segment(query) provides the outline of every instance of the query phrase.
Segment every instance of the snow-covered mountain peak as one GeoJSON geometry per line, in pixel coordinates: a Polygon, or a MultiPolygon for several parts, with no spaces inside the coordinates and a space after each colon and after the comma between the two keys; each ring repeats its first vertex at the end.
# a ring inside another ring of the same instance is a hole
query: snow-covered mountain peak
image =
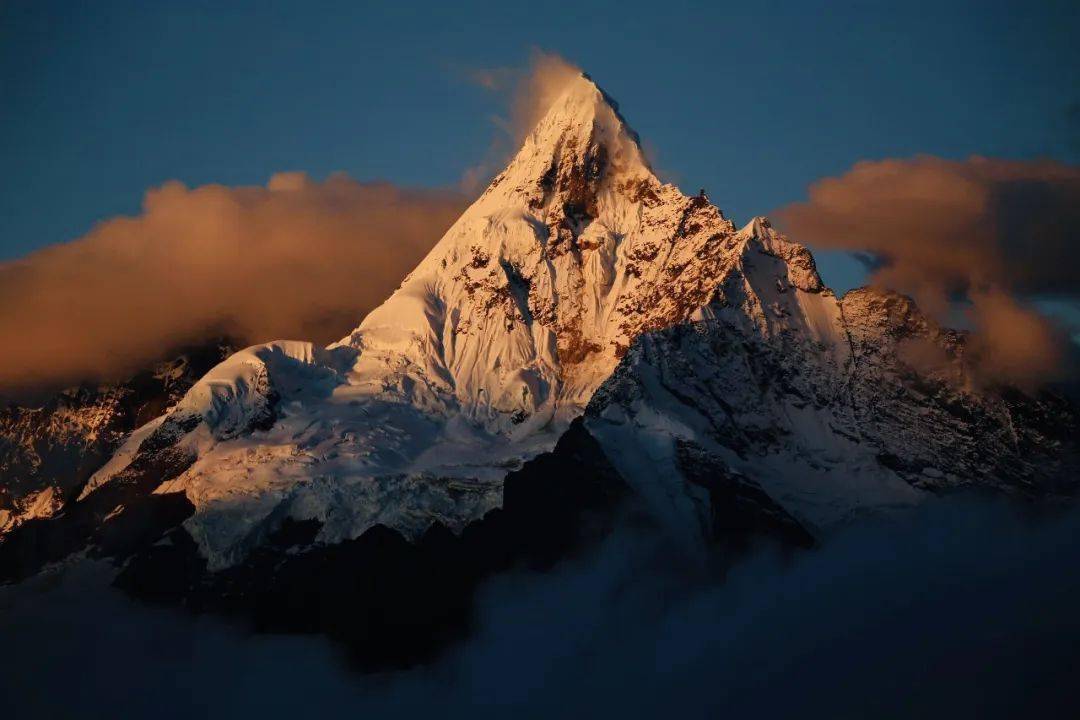
{"type": "Polygon", "coordinates": [[[492,183],[487,192],[529,191],[538,180],[552,186],[572,175],[585,175],[578,179],[587,181],[604,177],[654,179],[636,136],[618,113],[617,104],[583,73],[568,82],[547,111],[527,136],[522,147],[504,171],[492,183]]]}
{"type": "MultiPolygon", "coordinates": [[[[994,398],[965,397],[962,383],[931,385],[899,357],[891,317],[904,315],[895,300],[855,291],[840,299],[824,287],[808,249],[786,238],[760,216],[738,231],[704,195],[688,196],[656,178],[616,105],[583,74],[567,83],[526,137],[518,153],[387,300],[345,338],[326,349],[284,340],[238,352],[202,378],[167,415],[141,428],[87,484],[83,499],[108,498],[128,487],[183,495],[195,508],[184,525],[214,570],[240,561],[288,519],[317,522],[320,543],[356,538],[378,523],[416,540],[435,522],[457,532],[500,505],[506,472],[548,450],[589,407],[586,425],[634,488],[661,508],[683,508],[693,517],[702,499],[682,480],[707,475],[756,477],[761,486],[731,481],[754,497],[766,490],[784,509],[814,525],[829,524],[860,506],[917,502],[922,476],[975,482],[988,473],[977,443],[942,442],[973,431],[967,416],[1010,428],[1008,405],[994,398]],[[949,460],[958,446],[966,453],[962,462],[949,460]]],[[[953,352],[949,335],[911,319],[912,332],[946,353],[953,352]]],[[[1005,431],[993,453],[1014,459],[1005,431]]],[[[689,526],[681,509],[672,524],[689,526]]]]}
{"type": "Polygon", "coordinates": [[[636,136],[618,113],[617,105],[584,74],[569,81],[525,139],[519,152],[391,297],[342,342],[360,352],[350,383],[408,394],[409,401],[443,412],[459,407],[488,426],[508,431],[528,418],[527,426],[576,416],[637,334],[681,320],[707,301],[721,274],[715,271],[732,255],[734,228],[704,196],[686,197],[674,186],[662,184],[650,170],[636,136]]]}
{"type": "Polygon", "coordinates": [[[761,238],[768,237],[779,234],[772,227],[771,223],[767,217],[763,216],[756,216],[739,231],[740,235],[747,237],[756,237],[761,238]]]}
{"type": "Polygon", "coordinates": [[[743,243],[745,248],[754,248],[767,255],[771,255],[782,259],[786,266],[787,281],[793,286],[807,292],[819,292],[827,290],[817,271],[813,256],[806,247],[798,243],[791,241],[773,227],[767,217],[757,215],[735,235],[743,243]]]}

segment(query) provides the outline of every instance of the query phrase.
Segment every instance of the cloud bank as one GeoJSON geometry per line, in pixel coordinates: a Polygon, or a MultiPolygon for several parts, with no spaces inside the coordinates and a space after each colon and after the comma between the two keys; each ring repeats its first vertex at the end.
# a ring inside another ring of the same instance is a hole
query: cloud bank
{"type": "Polygon", "coordinates": [[[810,187],[807,201],[788,205],[775,213],[779,225],[795,239],[815,247],[870,252],[874,258],[872,282],[913,295],[922,307],[944,320],[961,299],[977,332],[973,348],[980,358],[979,364],[992,378],[1018,382],[1049,378],[1061,370],[1064,334],[1030,305],[1035,298],[1080,299],[1080,269],[1076,260],[1080,245],[1080,168],[1052,161],[1013,161],[975,157],[960,162],[922,155],[913,159],[860,162],[840,177],[822,179],[810,187]]]}
{"type": "Polygon", "coordinates": [[[556,55],[535,51],[526,70],[502,68],[469,72],[471,80],[505,97],[507,116],[496,120],[497,132],[486,162],[466,172],[461,192],[409,189],[385,183],[359,183],[339,174],[319,183],[295,172],[275,174],[265,187],[185,186],[175,181],[147,191],[140,216],[109,219],[75,242],[52,246],[15,262],[0,263],[0,342],[7,352],[0,354],[0,397],[19,397],[81,381],[122,377],[182,345],[224,334],[244,343],[290,338],[329,342],[349,332],[369,310],[386,298],[464,210],[468,198],[502,166],[565,85],[582,71],[556,55]]]}
{"type": "Polygon", "coordinates": [[[722,583],[697,566],[672,561],[685,557],[657,538],[630,532],[618,534],[596,552],[545,573],[502,576],[481,592],[477,634],[431,667],[377,676],[349,675],[330,645],[312,637],[250,636],[213,620],[131,603],[107,587],[107,578],[85,565],[0,590],[0,635],[10,667],[0,675],[0,693],[13,716],[283,717],[348,712],[359,716],[476,718],[629,717],[1055,717],[1075,704],[1080,591],[1080,518],[1074,513],[1035,521],[1012,508],[954,496],[884,522],[881,517],[846,528],[816,549],[786,559],[763,552],[735,566],[722,583]]]}
{"type": "Polygon", "coordinates": [[[388,296],[463,210],[467,200],[456,192],[400,188],[386,183],[360,183],[338,174],[318,183],[302,173],[278,173],[264,187],[186,186],[174,181],[146,192],[141,215],[107,220],[75,242],[52,246],[17,261],[0,264],[0,376],[0,395],[91,379],[116,377],[146,365],[178,345],[204,340],[211,334],[226,334],[247,343],[290,338],[329,342],[346,334],[372,308],[388,296]]]}

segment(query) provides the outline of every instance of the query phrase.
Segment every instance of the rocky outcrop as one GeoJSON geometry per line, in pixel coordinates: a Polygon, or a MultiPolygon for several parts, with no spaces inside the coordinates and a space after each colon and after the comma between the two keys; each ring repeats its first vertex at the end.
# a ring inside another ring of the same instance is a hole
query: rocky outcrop
{"type": "Polygon", "coordinates": [[[13,404],[0,408],[0,536],[28,519],[51,516],[80,494],[89,478],[104,464],[135,429],[152,421],[178,402],[197,380],[235,349],[227,340],[214,340],[204,345],[181,351],[172,359],[161,362],[118,383],[81,386],[63,391],[39,404],[31,405],[13,404]]]}

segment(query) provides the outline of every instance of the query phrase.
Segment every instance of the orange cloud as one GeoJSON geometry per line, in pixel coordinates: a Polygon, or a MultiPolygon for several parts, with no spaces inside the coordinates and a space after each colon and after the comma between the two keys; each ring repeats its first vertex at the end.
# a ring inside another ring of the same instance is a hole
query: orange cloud
{"type": "Polygon", "coordinates": [[[1030,299],[1047,296],[1080,300],[1080,279],[1076,259],[1080,244],[1080,168],[1051,161],[1011,161],[975,157],[960,162],[922,155],[913,159],[860,162],[842,176],[820,180],[810,187],[807,201],[788,205],[775,213],[778,224],[795,238],[811,246],[870,252],[876,259],[872,282],[913,295],[924,308],[944,320],[958,298],[970,302],[969,313],[977,332],[971,344],[980,367],[993,378],[1018,383],[1049,378],[1063,359],[1062,333],[1027,304],[1030,299]]]}
{"type": "Polygon", "coordinates": [[[75,242],[53,246],[16,261],[0,264],[0,389],[0,394],[119,375],[144,365],[178,345],[204,339],[210,333],[228,334],[250,343],[277,338],[303,338],[325,343],[343,335],[392,291],[453,222],[465,205],[465,198],[453,192],[403,189],[384,183],[360,183],[339,175],[317,183],[302,173],[278,173],[264,187],[186,186],[174,181],[147,192],[140,216],[109,219],[75,242]]]}
{"type": "Polygon", "coordinates": [[[1032,386],[1060,377],[1065,359],[1065,334],[1047,318],[1010,295],[1000,291],[981,291],[972,294],[971,316],[977,331],[968,347],[976,367],[987,377],[1023,386],[1032,386]]]}

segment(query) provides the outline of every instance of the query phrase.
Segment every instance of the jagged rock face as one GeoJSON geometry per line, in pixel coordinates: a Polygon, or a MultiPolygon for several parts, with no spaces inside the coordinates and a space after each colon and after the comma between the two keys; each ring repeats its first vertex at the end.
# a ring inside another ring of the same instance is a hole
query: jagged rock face
{"type": "Polygon", "coordinates": [[[689,322],[643,336],[590,403],[587,424],[626,476],[676,527],[687,514],[707,520],[686,489],[687,473],[677,464],[679,446],[695,443],[759,486],[803,524],[815,529],[839,522],[860,511],[917,503],[929,492],[975,485],[1031,494],[1072,493],[1076,475],[1077,413],[1065,400],[1048,393],[1033,397],[1013,389],[980,387],[964,357],[964,335],[937,327],[905,296],[872,289],[851,290],[841,301],[822,286],[806,250],[784,240],[765,223],[756,221],[740,232],[740,258],[713,299],[689,322]]]}
{"type": "Polygon", "coordinates": [[[747,550],[753,542],[763,537],[778,540],[787,545],[806,548],[814,544],[814,537],[777,503],[753,480],[731,470],[723,460],[692,441],[676,438],[675,445],[676,466],[687,483],[684,490],[691,494],[698,490],[703,491],[701,514],[706,537],[710,544],[721,544],[738,553],[747,550]]]}
{"type": "Polygon", "coordinates": [[[151,421],[176,404],[197,380],[234,350],[227,341],[214,341],[204,346],[181,352],[173,359],[158,363],[122,382],[111,384],[87,385],[65,390],[38,405],[30,406],[13,404],[0,409],[0,535],[29,518],[50,516],[80,492],[91,475],[98,470],[133,430],[151,421]]]}
{"type": "Polygon", "coordinates": [[[1029,494],[1070,493],[1077,476],[1076,441],[1080,434],[1077,412],[1063,397],[1045,391],[1033,395],[1008,387],[983,387],[964,360],[965,337],[958,332],[938,328],[923,315],[908,297],[861,288],[845,295],[841,304],[852,345],[854,375],[859,381],[851,383],[853,423],[865,440],[880,448],[879,459],[916,487],[934,489],[976,484],[1029,494]]]}
{"type": "Polygon", "coordinates": [[[763,532],[802,545],[817,530],[864,509],[909,505],[925,499],[928,490],[973,483],[1058,491],[1075,448],[1075,413],[1066,403],[979,388],[964,365],[962,336],[936,327],[901,296],[857,290],[840,300],[823,285],[807,249],[787,240],[759,218],[738,232],[704,196],[688,197],[656,179],[613,103],[585,76],[567,87],[510,163],[393,294],[347,337],[325,349],[294,341],[278,341],[238,352],[198,381],[169,414],[139,429],[87,483],[79,499],[80,537],[95,538],[94,523],[121,522],[138,492],[186,498],[184,530],[211,573],[242,565],[288,526],[314,528],[310,544],[320,548],[356,539],[380,525],[418,543],[434,524],[458,535],[503,505],[506,476],[554,446],[573,420],[585,412],[584,428],[664,526],[695,548],[712,539],[763,532]]]}

